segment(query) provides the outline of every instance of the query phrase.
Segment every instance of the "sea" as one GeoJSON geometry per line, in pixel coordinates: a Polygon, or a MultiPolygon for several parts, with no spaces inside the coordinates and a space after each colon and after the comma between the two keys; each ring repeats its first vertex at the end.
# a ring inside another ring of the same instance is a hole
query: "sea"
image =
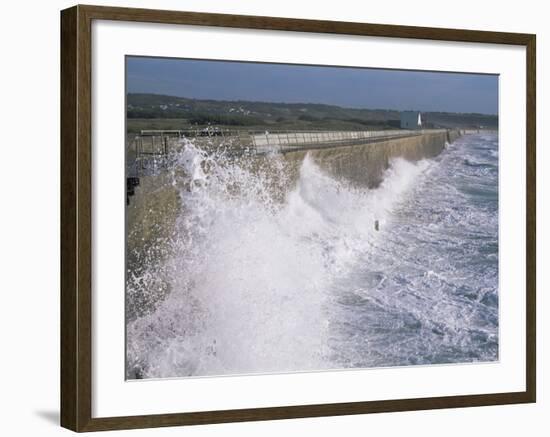
{"type": "Polygon", "coordinates": [[[397,157],[391,160],[380,185],[374,188],[356,186],[325,171],[308,154],[301,162],[297,178],[289,182],[287,162],[277,154],[268,157],[270,174],[241,165],[228,155],[207,153],[186,139],[173,161],[173,181],[181,206],[171,238],[164,242],[162,263],[165,268],[142,266],[137,277],[128,273],[127,296],[154,293],[147,278],[162,274],[169,291],[158,300],[146,300],[148,307],[126,322],[126,362],[128,379],[188,377],[320,371],[403,366],[458,364],[496,361],[499,357],[499,319],[498,134],[482,133],[461,136],[435,158],[412,162],[397,157]]]}

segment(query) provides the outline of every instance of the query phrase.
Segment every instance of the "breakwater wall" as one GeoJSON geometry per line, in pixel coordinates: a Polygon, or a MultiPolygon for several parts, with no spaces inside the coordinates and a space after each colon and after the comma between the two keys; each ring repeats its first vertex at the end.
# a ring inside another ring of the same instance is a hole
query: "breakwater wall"
{"type": "MultiPolygon", "coordinates": [[[[445,148],[446,143],[451,143],[461,135],[461,131],[439,130],[412,134],[408,136],[380,139],[359,144],[346,145],[341,143],[333,147],[305,148],[295,148],[278,154],[276,160],[270,154],[253,154],[224,165],[242,165],[252,172],[270,173],[270,166],[284,164],[286,178],[284,188],[277,180],[272,184],[279,191],[276,196],[283,200],[285,195],[296,183],[301,165],[307,154],[325,171],[333,177],[345,180],[355,185],[374,188],[382,181],[384,172],[388,167],[392,158],[399,157],[412,161],[435,157],[445,148]]],[[[172,238],[179,238],[174,233],[175,224],[181,209],[179,193],[182,187],[175,183],[173,169],[160,169],[159,171],[141,174],[132,185],[133,194],[126,208],[127,249],[127,267],[134,272],[139,272],[140,266],[146,264],[150,266],[158,261],[159,269],[165,268],[160,260],[167,255],[163,249],[172,238]]],[[[165,284],[159,283],[158,290],[161,295],[165,293],[165,284]]],[[[165,142],[168,148],[171,144],[172,140],[165,142]]],[[[133,296],[134,303],[140,300],[133,296]]]]}
{"type": "MultiPolygon", "coordinates": [[[[134,192],[126,208],[126,244],[127,290],[126,297],[127,319],[131,320],[151,310],[170,290],[171,284],[163,278],[170,276],[168,270],[175,267],[164,261],[169,257],[173,242],[185,237],[176,233],[178,218],[183,214],[180,193],[186,189],[186,179],[183,168],[161,168],[156,171],[141,174],[131,186],[134,192]]],[[[355,143],[351,145],[340,144],[333,147],[305,148],[289,150],[276,154],[252,154],[227,160],[222,165],[227,166],[236,165],[243,166],[248,172],[262,174],[262,180],[273,187],[274,198],[282,201],[298,180],[302,163],[308,154],[321,169],[337,179],[344,180],[354,185],[373,188],[382,182],[384,172],[389,166],[392,158],[400,157],[412,161],[435,157],[443,151],[446,145],[460,136],[460,131],[434,131],[412,134],[408,136],[380,139],[359,144],[355,143]],[[282,184],[279,179],[281,164],[284,169],[284,180],[282,184]]],[[[167,140],[166,147],[172,145],[167,140]]]]}
{"type": "Polygon", "coordinates": [[[356,185],[374,188],[382,181],[384,171],[387,169],[392,158],[401,157],[410,161],[417,161],[421,159],[435,157],[444,149],[446,144],[455,141],[460,135],[460,131],[437,131],[403,137],[387,139],[363,144],[306,150],[295,150],[284,153],[284,159],[290,164],[291,174],[296,175],[305,156],[307,154],[323,169],[336,178],[346,180],[356,185]]]}

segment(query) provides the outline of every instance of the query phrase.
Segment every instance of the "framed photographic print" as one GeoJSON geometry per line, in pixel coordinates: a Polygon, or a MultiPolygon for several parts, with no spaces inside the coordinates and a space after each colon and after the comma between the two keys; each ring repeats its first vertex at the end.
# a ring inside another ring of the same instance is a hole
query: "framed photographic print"
{"type": "Polygon", "coordinates": [[[535,36],[527,34],[88,6],[76,6],[61,12],[61,425],[76,432],[536,402],[535,295],[535,36]]]}

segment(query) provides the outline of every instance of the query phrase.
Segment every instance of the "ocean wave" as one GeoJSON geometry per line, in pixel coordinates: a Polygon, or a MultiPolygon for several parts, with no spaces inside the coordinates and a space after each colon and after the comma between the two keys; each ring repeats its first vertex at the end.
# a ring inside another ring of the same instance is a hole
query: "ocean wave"
{"type": "MultiPolygon", "coordinates": [[[[223,156],[212,156],[196,148],[191,142],[185,141],[174,162],[173,184],[178,187],[181,207],[173,238],[165,249],[167,269],[163,280],[169,283],[170,292],[151,312],[127,323],[127,358],[130,377],[155,378],[181,376],[309,370],[334,367],[329,348],[331,283],[353,266],[358,255],[367,251],[382,234],[374,229],[375,219],[383,229],[399,200],[412,188],[416,178],[430,166],[428,162],[411,163],[399,158],[392,161],[380,186],[376,189],[357,188],[329,176],[308,156],[302,161],[297,182],[281,199],[280,192],[288,178],[284,160],[279,156],[267,157],[268,165],[258,170],[229,161],[223,156]]],[[[148,293],[147,289],[132,289],[131,293],[148,293]]],[[[131,286],[139,286],[140,281],[133,281],[131,286]]]]}

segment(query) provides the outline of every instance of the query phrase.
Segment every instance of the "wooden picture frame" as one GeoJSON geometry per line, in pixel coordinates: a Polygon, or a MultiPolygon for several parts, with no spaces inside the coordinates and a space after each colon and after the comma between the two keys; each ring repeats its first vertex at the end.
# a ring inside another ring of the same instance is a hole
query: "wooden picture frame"
{"type": "Polygon", "coordinates": [[[61,426],[78,432],[152,427],[344,415],[536,402],[536,248],[535,244],[536,190],[535,148],[536,134],[536,36],[528,34],[311,20],[282,18],[87,6],[75,6],[61,12],[61,426]],[[292,406],[120,417],[92,418],[92,212],[92,149],[92,95],[91,84],[92,42],[91,29],[93,20],[105,20],[289,31],[478,43],[486,43],[522,46],[526,48],[526,143],[527,147],[526,238],[526,357],[525,391],[472,395],[292,406]]]}

